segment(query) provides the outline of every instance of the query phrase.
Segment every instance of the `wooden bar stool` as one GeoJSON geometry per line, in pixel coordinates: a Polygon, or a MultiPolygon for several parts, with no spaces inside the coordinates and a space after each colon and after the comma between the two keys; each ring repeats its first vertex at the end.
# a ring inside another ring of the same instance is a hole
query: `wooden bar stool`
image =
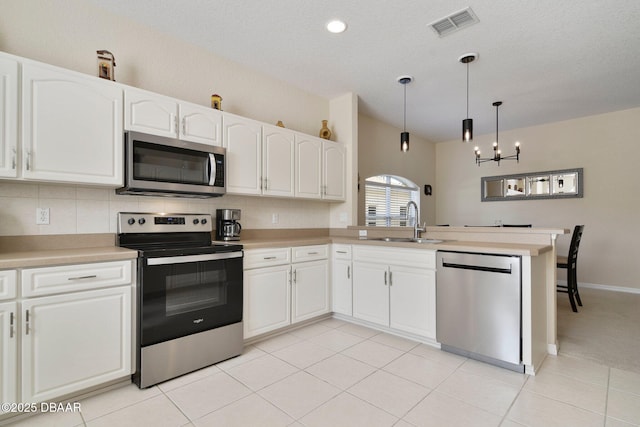
{"type": "Polygon", "coordinates": [[[573,232],[569,250],[567,257],[557,256],[557,268],[563,268],[567,269],[567,286],[557,284],[557,292],[568,293],[570,302],[573,312],[577,312],[576,301],[580,307],[582,304],[578,289],[577,276],[577,259],[579,246],[584,228],[584,225],[576,225],[573,232]]]}

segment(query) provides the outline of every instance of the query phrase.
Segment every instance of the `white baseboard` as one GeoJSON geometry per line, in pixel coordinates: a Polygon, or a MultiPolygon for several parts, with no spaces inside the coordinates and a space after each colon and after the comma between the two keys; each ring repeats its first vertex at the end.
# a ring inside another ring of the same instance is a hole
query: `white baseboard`
{"type": "MultiPolygon", "coordinates": [[[[588,283],[582,282],[578,282],[578,288],[586,288],[602,290],[608,291],[621,292],[636,294],[640,294],[640,288],[634,288],[617,286],[598,284],[588,283]]],[[[567,282],[566,280],[558,280],[558,284],[566,286],[567,282]]]]}

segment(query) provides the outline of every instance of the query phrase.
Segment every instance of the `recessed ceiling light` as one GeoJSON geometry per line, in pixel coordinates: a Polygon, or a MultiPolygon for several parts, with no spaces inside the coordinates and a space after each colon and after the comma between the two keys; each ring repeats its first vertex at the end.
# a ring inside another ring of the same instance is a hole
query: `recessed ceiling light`
{"type": "Polygon", "coordinates": [[[333,20],[329,22],[328,22],[326,26],[327,30],[332,33],[341,33],[345,31],[347,26],[346,23],[340,20],[333,20]]]}

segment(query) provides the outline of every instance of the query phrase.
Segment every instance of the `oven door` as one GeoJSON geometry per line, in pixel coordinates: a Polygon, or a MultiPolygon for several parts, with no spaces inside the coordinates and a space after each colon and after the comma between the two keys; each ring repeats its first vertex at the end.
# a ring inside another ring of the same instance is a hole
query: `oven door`
{"type": "Polygon", "coordinates": [[[206,254],[157,257],[142,257],[141,262],[139,327],[140,331],[140,346],[146,346],[242,321],[243,291],[243,253],[239,251],[206,254]]]}

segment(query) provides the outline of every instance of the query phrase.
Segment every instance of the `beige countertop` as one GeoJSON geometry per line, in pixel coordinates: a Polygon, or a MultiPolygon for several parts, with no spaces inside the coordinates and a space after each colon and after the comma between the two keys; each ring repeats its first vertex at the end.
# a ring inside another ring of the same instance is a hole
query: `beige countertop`
{"type": "Polygon", "coordinates": [[[373,239],[361,239],[349,237],[311,237],[309,238],[265,239],[251,239],[238,241],[246,250],[266,248],[327,244],[332,243],[367,245],[372,245],[384,247],[397,247],[417,249],[442,250],[484,253],[529,256],[536,256],[546,252],[552,250],[551,245],[486,242],[462,241],[455,241],[451,240],[436,244],[426,243],[402,242],[389,242],[373,239]]]}
{"type": "MultiPolygon", "coordinates": [[[[328,236],[311,236],[313,237],[260,238],[246,239],[235,242],[242,245],[245,250],[256,249],[316,245],[335,243],[365,245],[373,245],[383,247],[393,247],[432,250],[442,250],[483,253],[528,256],[536,256],[552,250],[552,245],[469,241],[446,240],[440,243],[389,242],[373,239],[360,239],[352,237],[328,236]]],[[[0,251],[0,269],[4,269],[51,266],[56,265],[134,259],[138,256],[136,251],[115,246],[103,246],[99,247],[54,249],[44,250],[0,251]]]]}
{"type": "Polygon", "coordinates": [[[133,259],[137,258],[137,251],[114,246],[101,247],[70,249],[58,249],[14,252],[0,252],[0,269],[24,268],[29,267],[40,267],[67,264],[98,262],[133,259]]]}

